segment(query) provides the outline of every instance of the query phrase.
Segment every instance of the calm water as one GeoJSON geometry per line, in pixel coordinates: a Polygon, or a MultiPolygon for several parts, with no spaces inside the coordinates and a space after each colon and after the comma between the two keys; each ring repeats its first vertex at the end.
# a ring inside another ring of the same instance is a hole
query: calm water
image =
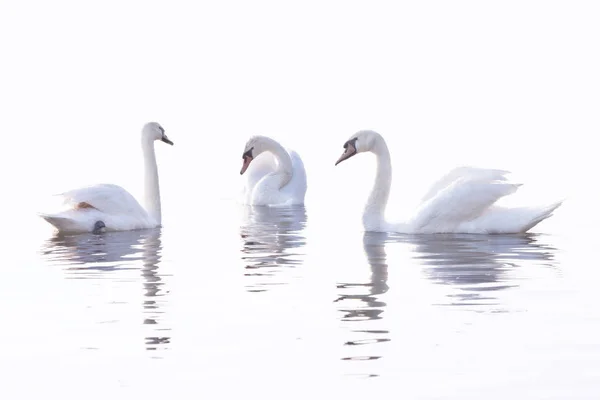
{"type": "Polygon", "coordinates": [[[387,2],[309,1],[295,3],[274,1],[102,2],[102,8],[82,1],[0,1],[0,98],[2,195],[0,199],[0,400],[29,399],[344,399],[376,400],[383,399],[600,399],[600,269],[598,265],[598,133],[600,129],[600,2],[535,1],[387,2]],[[514,205],[547,204],[566,197],[565,205],[531,234],[519,236],[407,235],[363,234],[359,228],[361,208],[373,183],[376,161],[366,154],[334,167],[350,134],[372,128],[385,136],[394,165],[389,213],[407,213],[432,183],[452,168],[467,165],[513,171],[512,181],[525,185],[506,200],[514,205]],[[49,195],[95,183],[120,184],[141,201],[144,181],[139,131],[149,121],[159,122],[175,145],[156,144],[164,228],[151,231],[55,238],[49,225],[36,216],[49,195]],[[308,176],[307,209],[263,210],[240,207],[229,200],[240,190],[243,145],[254,133],[268,135],[301,154],[308,176]]]}
{"type": "Polygon", "coordinates": [[[334,398],[373,395],[383,398],[598,398],[600,394],[600,310],[593,247],[583,236],[550,233],[502,236],[452,235],[415,236],[339,230],[311,214],[310,208],[272,209],[241,207],[225,202],[208,212],[227,216],[219,226],[203,226],[203,216],[194,216],[189,226],[172,224],[156,230],[95,235],[57,236],[45,230],[29,238],[5,234],[5,261],[0,297],[3,386],[4,398],[23,398],[51,393],[65,397],[136,398],[195,398],[217,392],[223,396],[268,397],[303,397],[327,390],[334,398]]]}

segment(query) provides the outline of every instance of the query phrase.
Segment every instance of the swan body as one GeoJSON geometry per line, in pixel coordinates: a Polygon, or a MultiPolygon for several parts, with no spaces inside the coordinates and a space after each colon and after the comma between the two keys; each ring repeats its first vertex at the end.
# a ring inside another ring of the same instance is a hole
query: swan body
{"type": "Polygon", "coordinates": [[[522,233],[527,231],[543,220],[551,216],[553,211],[563,203],[558,202],[544,206],[520,207],[507,208],[495,204],[498,200],[515,192],[522,185],[509,182],[505,176],[509,171],[469,167],[460,167],[452,170],[433,184],[429,190],[423,197],[413,216],[406,222],[392,223],[385,220],[385,211],[388,201],[392,177],[391,157],[386,143],[382,136],[375,131],[358,131],[344,145],[345,151],[335,165],[361,152],[372,152],[377,157],[377,166],[375,182],[363,213],[363,224],[365,231],[412,233],[470,233],[483,234],[522,233]]]}
{"type": "Polygon", "coordinates": [[[152,228],[161,226],[161,209],[158,173],[154,148],[154,141],[160,140],[171,145],[174,143],[165,136],[164,129],[157,123],[151,122],[144,126],[142,133],[142,148],[144,156],[145,170],[145,208],[126,190],[118,185],[110,184],[99,184],[80,188],[59,194],[63,201],[64,209],[57,213],[51,214],[40,214],[40,216],[55,227],[60,233],[83,233],[88,232],[101,233],[107,231],[122,231],[152,228]]]}
{"type": "Polygon", "coordinates": [[[286,149],[274,139],[264,136],[257,135],[250,138],[246,143],[243,155],[243,164],[240,174],[246,173],[246,179],[243,192],[243,203],[248,205],[267,206],[280,206],[303,205],[307,188],[307,179],[303,161],[295,151],[286,149]]]}

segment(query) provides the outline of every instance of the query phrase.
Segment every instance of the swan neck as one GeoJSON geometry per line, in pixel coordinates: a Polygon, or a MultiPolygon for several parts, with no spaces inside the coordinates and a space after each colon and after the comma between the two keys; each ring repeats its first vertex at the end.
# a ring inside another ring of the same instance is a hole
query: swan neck
{"type": "Polygon", "coordinates": [[[386,144],[383,138],[379,138],[376,142],[371,151],[376,157],[377,166],[376,167],[376,175],[374,184],[366,204],[363,215],[363,225],[366,230],[379,230],[385,222],[385,211],[389,196],[391,186],[392,174],[391,157],[386,144]]]}
{"type": "Polygon", "coordinates": [[[275,140],[269,138],[265,138],[266,146],[266,150],[272,153],[277,161],[277,174],[281,176],[281,181],[279,187],[280,189],[284,187],[291,180],[293,173],[293,167],[291,158],[289,154],[285,148],[275,140]]]}
{"type": "Polygon", "coordinates": [[[142,138],[142,147],[144,162],[144,202],[145,208],[150,217],[155,221],[157,225],[161,225],[161,210],[160,193],[158,172],[154,146],[154,142],[145,138],[142,138]]]}

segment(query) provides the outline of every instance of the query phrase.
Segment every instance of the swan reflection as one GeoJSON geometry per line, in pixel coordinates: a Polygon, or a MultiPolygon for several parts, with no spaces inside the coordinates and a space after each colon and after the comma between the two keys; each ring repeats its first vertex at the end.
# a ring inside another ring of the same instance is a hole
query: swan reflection
{"type": "Polygon", "coordinates": [[[340,295],[336,302],[340,302],[358,300],[355,307],[349,308],[339,308],[343,312],[342,321],[351,321],[380,319],[386,303],[377,298],[388,291],[387,279],[388,275],[388,266],[386,257],[385,244],[388,235],[384,233],[367,232],[363,237],[363,246],[370,269],[370,279],[366,282],[342,283],[338,283],[337,288],[343,290],[343,294],[340,295]]]}
{"type": "Polygon", "coordinates": [[[539,235],[533,234],[511,235],[464,235],[451,234],[447,235],[433,235],[428,237],[416,236],[398,239],[415,245],[413,259],[417,260],[424,266],[423,272],[434,284],[450,285],[453,290],[447,295],[450,299],[445,305],[462,305],[477,306],[498,304],[498,300],[494,293],[505,289],[517,287],[519,281],[511,279],[510,272],[520,267],[552,266],[556,249],[539,241],[539,235]]]}
{"type": "Polygon", "coordinates": [[[140,275],[130,273],[140,270],[143,289],[143,325],[152,325],[150,334],[144,338],[147,350],[157,350],[170,342],[169,327],[165,327],[162,320],[164,301],[158,299],[169,292],[165,290],[163,278],[159,273],[162,246],[161,239],[161,229],[154,229],[134,231],[112,232],[100,235],[91,234],[69,235],[55,235],[44,243],[41,253],[50,263],[63,266],[68,278],[73,278],[90,280],[111,279],[117,284],[139,281],[140,275]]]}
{"type": "MultiPolygon", "coordinates": [[[[450,299],[442,304],[446,306],[474,306],[475,311],[488,310],[501,302],[498,297],[500,291],[518,286],[518,280],[512,272],[519,268],[554,267],[555,248],[542,243],[540,236],[535,234],[513,235],[408,235],[368,232],[363,235],[363,247],[369,270],[368,278],[361,280],[338,282],[337,310],[341,312],[340,322],[346,330],[344,342],[345,348],[343,360],[360,361],[376,360],[386,356],[385,347],[379,343],[391,341],[390,327],[403,325],[403,315],[386,313],[386,298],[401,299],[400,292],[394,297],[393,282],[388,286],[388,270],[393,269],[397,280],[401,276],[414,276],[409,269],[419,268],[431,284],[447,286],[443,297],[450,299]]],[[[377,376],[375,366],[368,363],[369,373],[360,375],[368,377],[377,376]]],[[[438,305],[439,297],[435,297],[425,306],[438,305]]],[[[414,307],[418,305],[406,303],[406,307],[414,307]]],[[[404,286],[405,281],[397,286],[404,286]]]]}
{"type": "MultiPolygon", "coordinates": [[[[390,341],[389,335],[390,331],[383,316],[387,303],[382,299],[389,289],[388,282],[388,264],[385,246],[389,236],[387,233],[366,232],[363,236],[363,247],[370,271],[368,280],[361,282],[339,282],[337,287],[341,292],[335,302],[339,303],[338,308],[342,315],[340,319],[350,333],[350,338],[345,340],[344,346],[352,346],[352,350],[348,350],[348,356],[342,357],[342,360],[364,361],[381,359],[383,353],[370,347],[370,345],[390,341]]],[[[364,376],[368,377],[374,377],[379,375],[371,373],[364,376]]]]}
{"type": "Polygon", "coordinates": [[[90,234],[68,235],[56,234],[45,242],[40,253],[52,263],[69,266],[65,270],[72,271],[75,276],[78,270],[82,272],[76,277],[84,277],[96,271],[112,271],[136,269],[135,262],[143,260],[143,249],[146,238],[153,233],[161,235],[153,231],[133,231],[113,232],[100,235],[90,234]]]}
{"type": "Polygon", "coordinates": [[[242,259],[245,264],[245,274],[250,280],[246,289],[251,292],[265,292],[270,285],[280,285],[285,283],[285,268],[294,267],[302,263],[304,255],[301,249],[307,244],[303,231],[306,225],[307,217],[305,208],[301,206],[293,207],[246,207],[240,234],[243,242],[242,253],[242,259]]]}

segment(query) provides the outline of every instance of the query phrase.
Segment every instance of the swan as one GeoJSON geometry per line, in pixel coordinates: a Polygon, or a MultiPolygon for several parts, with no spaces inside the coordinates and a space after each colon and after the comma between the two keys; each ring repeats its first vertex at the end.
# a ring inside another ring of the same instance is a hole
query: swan
{"type": "Polygon", "coordinates": [[[173,146],[172,141],[167,137],[162,126],[155,122],[149,122],[142,128],[141,142],[145,167],[145,208],[127,191],[121,187],[113,184],[101,184],[84,187],[59,194],[67,208],[57,213],[51,214],[38,214],[44,219],[51,224],[61,233],[83,233],[87,232],[100,233],[108,231],[124,231],[157,227],[161,225],[161,208],[158,173],[154,147],[154,141],[159,140],[173,146]]]}
{"type": "Polygon", "coordinates": [[[307,181],[305,169],[301,158],[295,151],[286,149],[274,139],[264,136],[256,135],[249,138],[245,145],[242,157],[243,163],[240,173],[242,175],[248,170],[244,187],[243,202],[248,205],[267,206],[278,206],[303,205],[307,188],[307,181]]]}
{"type": "Polygon", "coordinates": [[[343,145],[345,151],[335,164],[335,166],[359,153],[368,152],[375,154],[377,161],[377,165],[375,182],[364,209],[362,220],[365,231],[409,233],[466,233],[483,234],[522,233],[527,231],[543,220],[551,216],[553,211],[562,204],[562,200],[547,206],[509,208],[497,206],[496,201],[515,192],[521,184],[509,183],[505,176],[509,171],[469,167],[459,167],[452,170],[432,185],[421,201],[414,215],[407,222],[391,223],[385,220],[384,216],[389,195],[392,177],[391,157],[384,138],[376,131],[364,130],[356,133],[343,145]]]}

